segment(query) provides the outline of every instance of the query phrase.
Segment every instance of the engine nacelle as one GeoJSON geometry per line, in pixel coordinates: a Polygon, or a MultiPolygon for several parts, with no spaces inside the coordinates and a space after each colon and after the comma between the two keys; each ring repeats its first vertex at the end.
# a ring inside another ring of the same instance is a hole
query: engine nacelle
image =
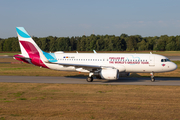
{"type": "Polygon", "coordinates": [[[100,73],[100,75],[102,79],[115,80],[119,78],[119,70],[110,68],[111,69],[102,69],[100,73]]]}
{"type": "Polygon", "coordinates": [[[119,77],[125,77],[130,75],[130,73],[124,72],[120,72],[119,75],[119,77]]]}

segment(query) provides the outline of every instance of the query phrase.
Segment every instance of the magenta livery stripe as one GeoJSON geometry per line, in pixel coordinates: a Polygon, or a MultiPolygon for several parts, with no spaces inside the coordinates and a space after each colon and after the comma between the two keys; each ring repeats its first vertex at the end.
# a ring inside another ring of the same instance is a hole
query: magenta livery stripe
{"type": "Polygon", "coordinates": [[[40,58],[39,52],[38,51],[32,43],[25,41],[20,41],[20,42],[28,54],[31,59],[31,61],[34,65],[41,66],[47,68],[48,68],[42,61],[40,58]]]}

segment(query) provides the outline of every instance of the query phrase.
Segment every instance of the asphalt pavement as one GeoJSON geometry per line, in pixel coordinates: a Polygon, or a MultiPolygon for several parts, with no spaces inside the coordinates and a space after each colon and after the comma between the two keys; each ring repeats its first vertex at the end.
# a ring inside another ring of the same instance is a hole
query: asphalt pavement
{"type": "Polygon", "coordinates": [[[180,78],[167,78],[165,77],[155,78],[156,80],[155,82],[151,82],[150,77],[139,78],[129,77],[123,77],[118,80],[110,80],[94,79],[94,81],[92,82],[88,82],[86,81],[86,77],[61,77],[37,76],[0,76],[0,82],[17,83],[47,83],[70,84],[103,84],[120,85],[151,85],[155,86],[159,85],[172,86],[180,86],[180,78]]]}

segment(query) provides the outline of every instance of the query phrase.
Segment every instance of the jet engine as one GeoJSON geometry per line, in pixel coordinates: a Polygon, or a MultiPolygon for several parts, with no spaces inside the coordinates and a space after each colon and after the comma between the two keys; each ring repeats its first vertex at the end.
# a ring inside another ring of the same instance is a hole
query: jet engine
{"type": "Polygon", "coordinates": [[[102,79],[115,80],[119,78],[119,70],[110,68],[111,69],[102,69],[100,73],[100,75],[102,79]]]}

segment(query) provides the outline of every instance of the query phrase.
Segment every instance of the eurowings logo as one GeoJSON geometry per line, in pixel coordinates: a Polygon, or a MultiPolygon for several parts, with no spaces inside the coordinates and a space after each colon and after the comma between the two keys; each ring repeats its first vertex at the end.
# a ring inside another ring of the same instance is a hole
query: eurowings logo
{"type": "Polygon", "coordinates": [[[165,65],[166,64],[162,64],[163,68],[165,65]]]}

